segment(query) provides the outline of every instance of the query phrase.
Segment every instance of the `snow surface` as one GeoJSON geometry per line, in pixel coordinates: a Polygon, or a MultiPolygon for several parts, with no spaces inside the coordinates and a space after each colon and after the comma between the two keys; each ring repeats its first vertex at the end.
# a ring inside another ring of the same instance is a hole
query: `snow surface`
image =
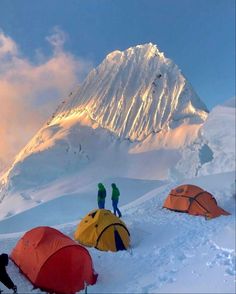
{"type": "MultiPolygon", "coordinates": [[[[235,173],[225,173],[186,180],[182,182],[176,182],[162,183],[158,182],[123,179],[107,179],[106,184],[116,180],[121,188],[121,210],[123,215],[122,220],[126,223],[131,235],[131,249],[127,252],[122,251],[116,253],[99,251],[93,248],[88,248],[93,260],[95,270],[99,274],[97,284],[88,288],[88,293],[235,293],[235,200],[232,196],[231,184],[235,179],[235,173]],[[206,220],[202,217],[191,216],[183,213],[172,212],[161,207],[171,188],[184,182],[199,185],[213,194],[217,200],[219,205],[230,212],[231,216],[223,216],[210,220],[206,220]],[[139,198],[134,200],[133,195],[137,190],[139,198]]],[[[0,223],[0,252],[10,253],[17,242],[25,230],[32,226],[47,224],[56,228],[73,238],[73,234],[81,217],[80,210],[81,206],[78,198],[74,202],[70,196],[66,203],[64,196],[48,202],[50,208],[42,204],[35,208],[14,216],[0,223]],[[76,220],[75,205],[78,212],[76,220]]],[[[32,286],[26,278],[20,274],[16,266],[10,261],[8,272],[18,287],[19,293],[40,293],[39,289],[32,291],[32,286]]],[[[83,202],[84,215],[96,206],[94,192],[89,185],[83,192],[93,197],[94,201],[87,197],[87,203],[83,202]]],[[[107,200],[108,207],[110,207],[109,196],[107,200]]],[[[8,292],[2,285],[4,293],[8,292]]]]}
{"type": "Polygon", "coordinates": [[[177,177],[203,175],[233,171],[236,169],[235,162],[235,158],[236,145],[235,141],[236,127],[236,120],[235,122],[236,115],[235,108],[233,107],[217,105],[210,113],[207,119],[199,131],[199,135],[197,139],[183,149],[182,158],[176,165],[175,170],[177,177]],[[201,164],[201,155],[205,157],[205,161],[201,164]],[[205,155],[203,149],[205,145],[205,155]]]}

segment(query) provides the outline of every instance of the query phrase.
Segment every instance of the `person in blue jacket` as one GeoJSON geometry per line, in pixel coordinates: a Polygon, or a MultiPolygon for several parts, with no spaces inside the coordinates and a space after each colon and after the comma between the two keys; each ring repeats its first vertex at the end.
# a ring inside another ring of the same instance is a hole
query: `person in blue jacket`
{"type": "Polygon", "coordinates": [[[98,191],[97,200],[99,209],[104,209],[105,207],[105,206],[106,190],[103,184],[101,183],[99,183],[98,186],[98,191]]]}

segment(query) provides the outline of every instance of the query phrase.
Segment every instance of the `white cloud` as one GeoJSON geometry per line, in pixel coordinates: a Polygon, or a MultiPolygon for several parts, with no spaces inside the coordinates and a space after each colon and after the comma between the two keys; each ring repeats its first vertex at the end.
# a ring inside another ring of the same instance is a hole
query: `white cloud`
{"type": "Polygon", "coordinates": [[[63,47],[66,41],[67,37],[66,33],[59,28],[57,26],[53,28],[52,33],[51,35],[46,37],[46,39],[51,45],[56,53],[63,51],[63,47]]]}
{"type": "Polygon", "coordinates": [[[66,38],[66,34],[58,28],[55,28],[52,35],[46,38],[52,46],[53,52],[51,57],[36,65],[26,58],[22,57],[14,40],[7,36],[0,29],[0,132],[0,164],[7,166],[13,159],[14,155],[22,148],[41,125],[51,114],[56,109],[57,105],[79,82],[92,67],[91,63],[78,58],[67,52],[63,48],[66,38]]]}
{"type": "Polygon", "coordinates": [[[12,39],[8,37],[0,30],[0,58],[7,57],[5,56],[9,54],[12,55],[16,55],[18,51],[17,47],[15,43],[12,39]]]}

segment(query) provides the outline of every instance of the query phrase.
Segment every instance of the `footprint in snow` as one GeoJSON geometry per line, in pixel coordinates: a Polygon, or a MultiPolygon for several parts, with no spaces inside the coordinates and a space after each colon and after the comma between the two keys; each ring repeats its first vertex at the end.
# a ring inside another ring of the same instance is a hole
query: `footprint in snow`
{"type": "Polygon", "coordinates": [[[234,250],[226,249],[220,247],[215,244],[212,244],[211,248],[216,251],[216,253],[214,259],[210,262],[207,263],[207,266],[211,268],[215,265],[221,265],[226,267],[225,271],[228,275],[235,276],[236,274],[236,256],[234,250]]]}

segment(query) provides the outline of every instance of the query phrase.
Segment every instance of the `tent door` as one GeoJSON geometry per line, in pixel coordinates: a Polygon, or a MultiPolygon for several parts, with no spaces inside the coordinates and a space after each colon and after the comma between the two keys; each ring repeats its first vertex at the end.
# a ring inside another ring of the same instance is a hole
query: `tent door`
{"type": "Polygon", "coordinates": [[[120,236],[118,231],[115,229],[114,231],[115,243],[117,251],[122,250],[126,250],[126,249],[120,236]]]}

